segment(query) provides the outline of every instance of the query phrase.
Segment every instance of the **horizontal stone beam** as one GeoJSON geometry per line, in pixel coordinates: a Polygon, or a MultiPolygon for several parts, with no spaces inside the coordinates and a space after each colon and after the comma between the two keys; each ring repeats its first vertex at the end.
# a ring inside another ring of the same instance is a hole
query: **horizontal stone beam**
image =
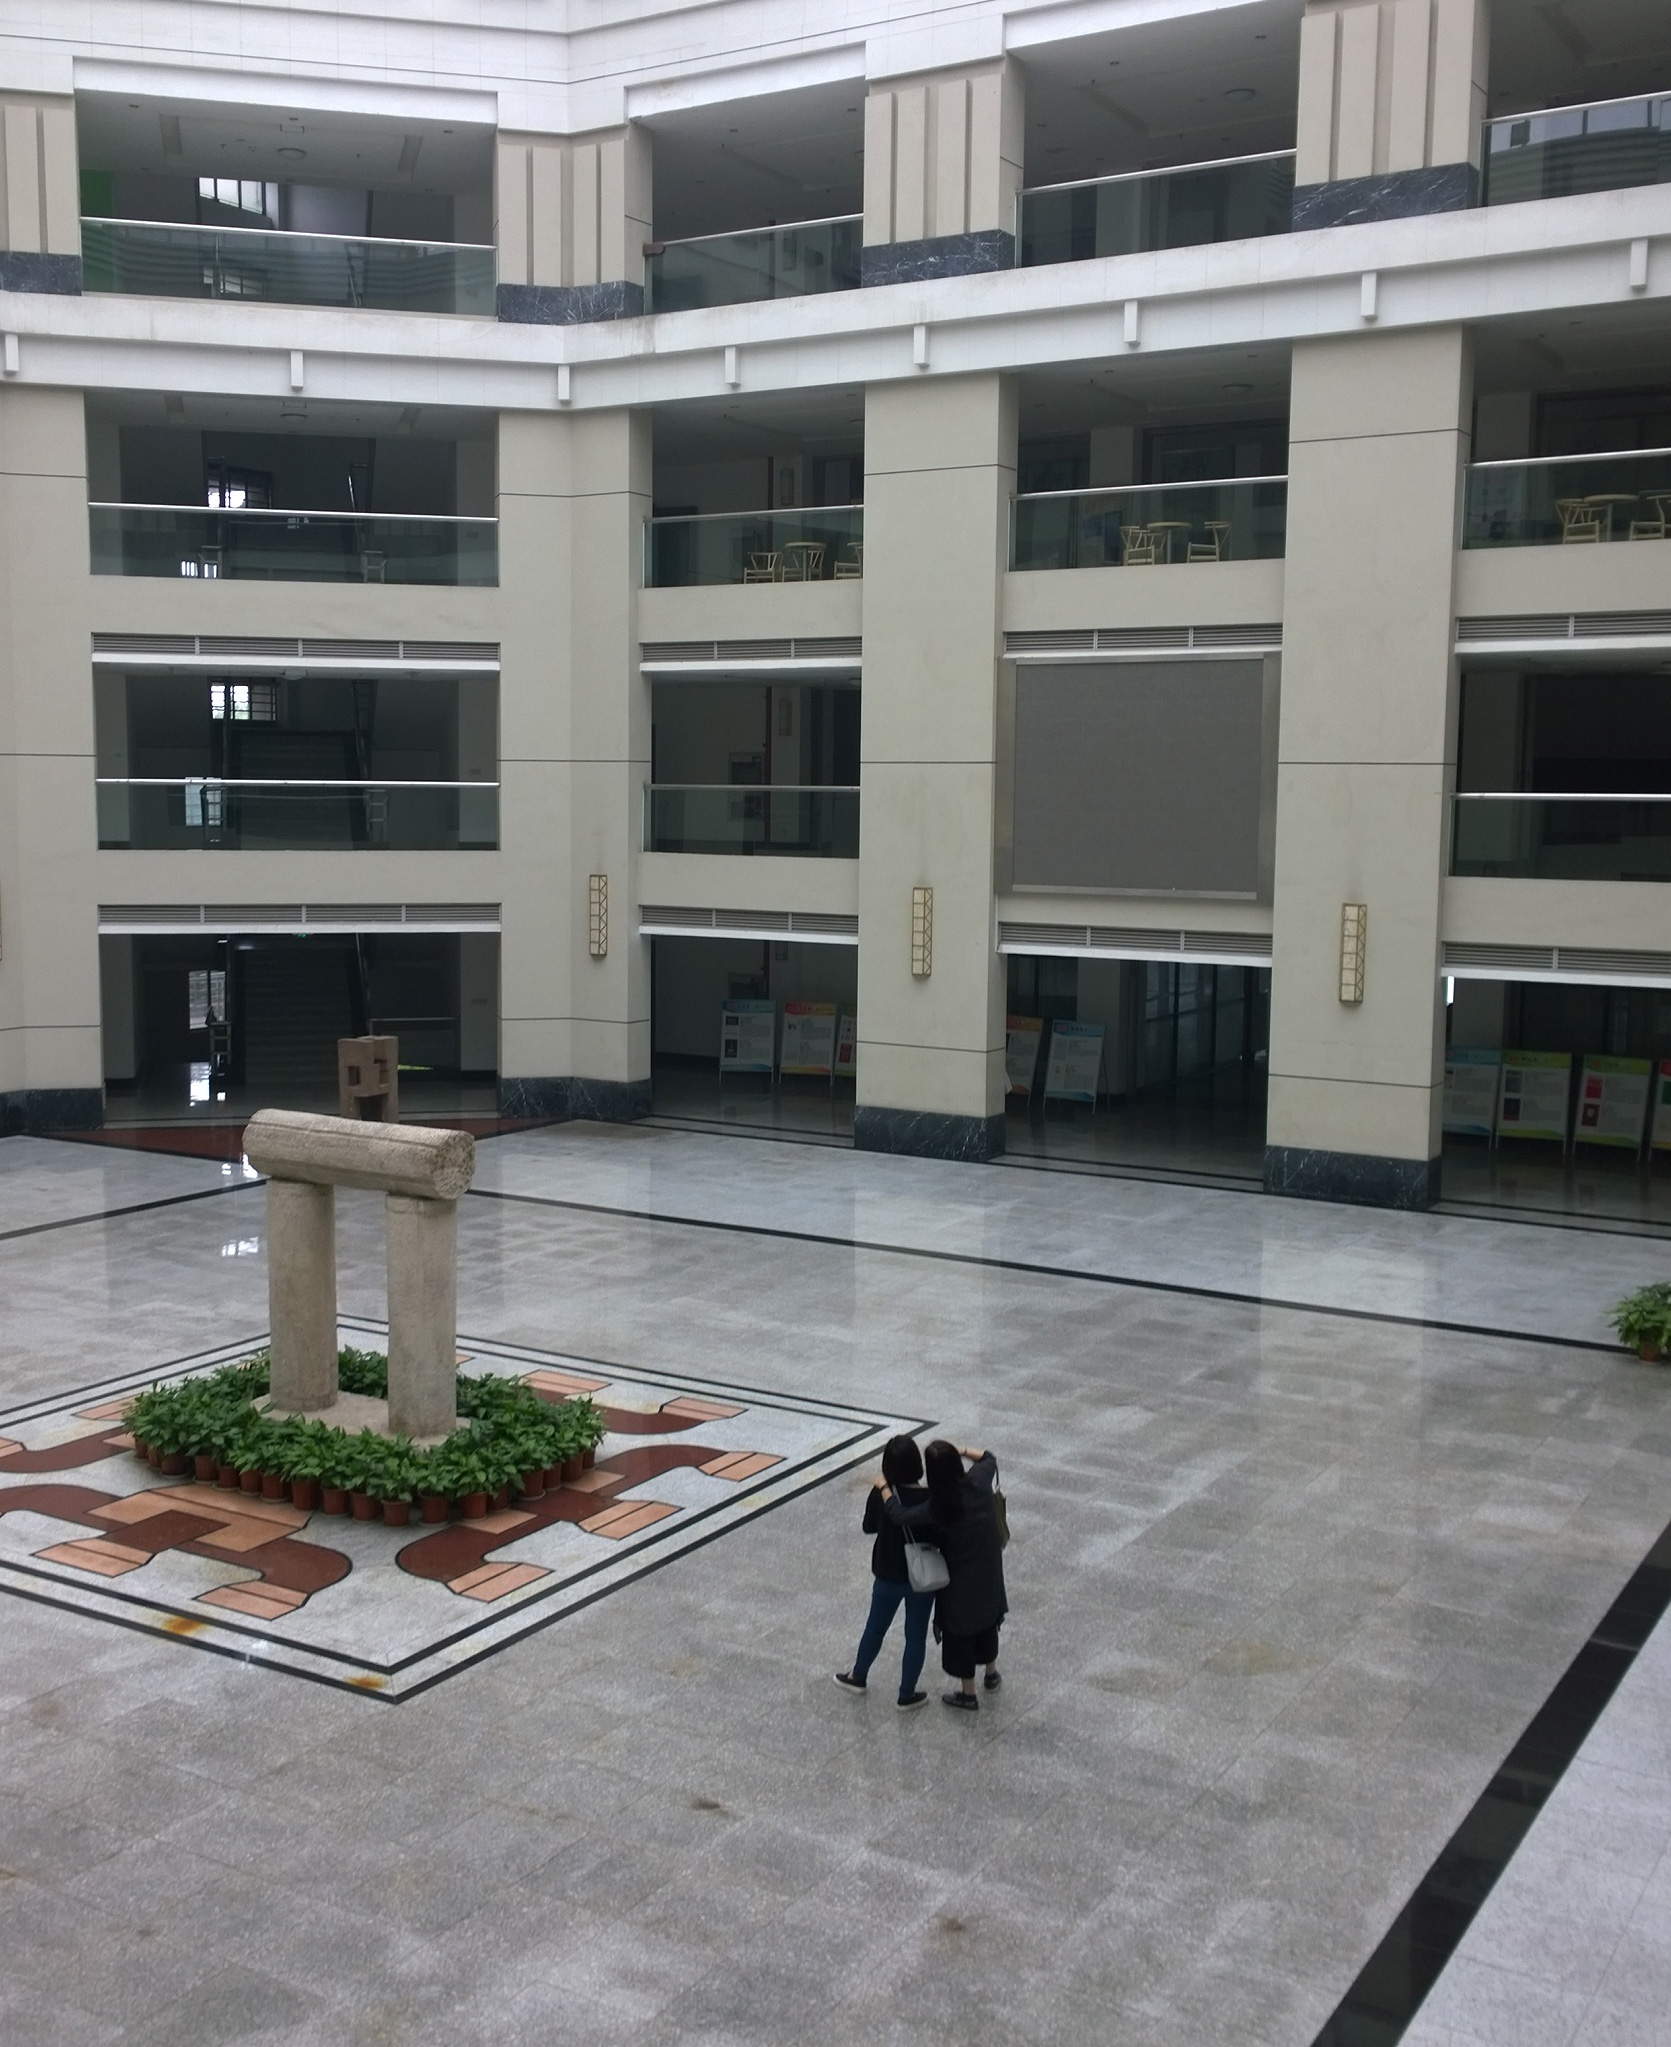
{"type": "Polygon", "coordinates": [[[474,1169],[474,1139],[468,1132],[395,1124],[375,1123],[313,1113],[266,1109],[256,1112],[245,1129],[244,1148],[252,1166],[269,1178],[323,1186],[359,1188],[417,1199],[454,1201],[470,1186],[474,1169]]]}

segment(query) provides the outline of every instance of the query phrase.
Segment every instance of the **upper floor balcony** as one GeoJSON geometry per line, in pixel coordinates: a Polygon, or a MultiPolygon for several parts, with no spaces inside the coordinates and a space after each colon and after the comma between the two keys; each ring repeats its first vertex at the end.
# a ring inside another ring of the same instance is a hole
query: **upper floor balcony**
{"type": "Polygon", "coordinates": [[[1168,485],[1152,485],[1018,495],[1012,502],[1010,567],[1015,570],[1048,570],[1090,567],[1156,567],[1178,564],[1281,558],[1285,551],[1287,477],[1269,476],[1168,485]]]}
{"type": "Polygon", "coordinates": [[[1142,171],[1023,190],[1016,261],[1023,267],[1284,234],[1290,230],[1294,181],[1294,151],[1284,151],[1142,171]]]}
{"type": "Polygon", "coordinates": [[[1483,462],[1469,466],[1466,475],[1462,544],[1466,549],[1671,539],[1671,448],[1483,462]]]}
{"type": "Polygon", "coordinates": [[[645,522],[644,582],[647,588],[735,584],[801,583],[855,579],[863,575],[863,505],[835,505],[750,512],[654,517],[645,522]]]}
{"type": "Polygon", "coordinates": [[[859,855],[859,786],[814,785],[646,784],[644,792],[644,851],[688,854],[789,856],[854,859],[859,855]]]}
{"type": "Polygon", "coordinates": [[[97,502],[89,504],[91,569],[97,575],[308,582],[494,586],[498,583],[497,518],[362,513],[97,502]]]}
{"type": "Polygon", "coordinates": [[[647,245],[646,310],[659,312],[787,298],[859,287],[862,217],[855,214],[736,233],[706,235],[647,245]]]}
{"type": "Polygon", "coordinates": [[[1495,118],[1485,123],[1482,198],[1486,205],[1513,203],[1671,181],[1671,95],[1655,93],[1495,118]]]}

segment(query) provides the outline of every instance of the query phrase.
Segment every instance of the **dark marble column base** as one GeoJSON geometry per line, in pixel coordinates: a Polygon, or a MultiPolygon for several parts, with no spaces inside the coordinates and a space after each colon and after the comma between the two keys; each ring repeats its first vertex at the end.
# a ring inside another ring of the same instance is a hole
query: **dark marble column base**
{"type": "Polygon", "coordinates": [[[497,317],[501,322],[566,325],[634,318],[644,314],[644,286],[620,280],[583,286],[519,285],[501,283],[497,287],[497,317]]]}
{"type": "Polygon", "coordinates": [[[1388,220],[1477,207],[1480,193],[1479,172],[1469,163],[1458,163],[1295,187],[1292,200],[1293,231],[1388,220]]]}
{"type": "Polygon", "coordinates": [[[865,287],[987,272],[1012,268],[1015,260],[1015,238],[1003,230],[986,230],[906,242],[868,246],[861,250],[860,284],[865,287]]]}
{"type": "Polygon", "coordinates": [[[498,1084],[498,1113],[505,1117],[548,1117],[564,1120],[587,1120],[607,1122],[632,1122],[651,1114],[651,1082],[647,1079],[628,1082],[607,1081],[578,1076],[548,1077],[501,1077],[498,1084]]]}
{"type": "Polygon", "coordinates": [[[859,1105],[854,1113],[853,1142],[855,1150],[984,1163],[1005,1151],[1005,1119],[1002,1113],[985,1117],[952,1115],[859,1105]]]}
{"type": "Polygon", "coordinates": [[[83,290],[82,258],[76,255],[0,251],[0,291],[64,295],[81,295],[83,290]]]}
{"type": "Polygon", "coordinates": [[[54,1089],[29,1089],[0,1093],[0,1136],[50,1134],[57,1131],[99,1129],[104,1122],[104,1093],[102,1088],[62,1088],[54,1089]]]}
{"type": "Polygon", "coordinates": [[[1441,1167],[1440,1159],[1411,1160],[1288,1146],[1267,1146],[1264,1153],[1263,1182],[1265,1193],[1393,1209],[1422,1210],[1429,1208],[1439,1199],[1441,1167]]]}

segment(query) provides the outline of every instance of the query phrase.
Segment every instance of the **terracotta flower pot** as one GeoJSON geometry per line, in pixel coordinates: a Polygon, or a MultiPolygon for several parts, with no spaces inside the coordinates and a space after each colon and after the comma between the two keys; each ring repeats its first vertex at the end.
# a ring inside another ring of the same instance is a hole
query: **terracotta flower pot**
{"type": "Polygon", "coordinates": [[[147,1446],[146,1453],[146,1459],[151,1468],[160,1470],[162,1461],[160,1450],[153,1446],[147,1446]]]}
{"type": "Polygon", "coordinates": [[[292,1504],[300,1510],[311,1512],[319,1506],[320,1487],[317,1479],[300,1477],[292,1480],[290,1489],[292,1504]]]}
{"type": "Polygon", "coordinates": [[[379,1505],[370,1494],[351,1490],[349,1497],[352,1515],[355,1520],[370,1521],[378,1518],[379,1505]]]}
{"type": "Polygon", "coordinates": [[[287,1498],[290,1483],[278,1473],[264,1473],[261,1477],[261,1495],[265,1500],[282,1501],[287,1498]]]}
{"type": "Polygon", "coordinates": [[[560,1461],[547,1468],[543,1475],[545,1488],[548,1492],[554,1490],[562,1483],[564,1475],[564,1465],[560,1461]]]}
{"type": "Polygon", "coordinates": [[[484,1492],[474,1492],[464,1496],[461,1503],[462,1517],[467,1520],[476,1520],[484,1518],[489,1510],[488,1495],[484,1492]]]}
{"type": "Polygon", "coordinates": [[[409,1525],[411,1513],[411,1503],[406,1500],[385,1500],[381,1502],[382,1517],[385,1525],[392,1527],[403,1527],[409,1525]]]}
{"type": "Polygon", "coordinates": [[[449,1519],[450,1501],[445,1495],[423,1495],[421,1502],[421,1517],[424,1523],[437,1524],[444,1523],[449,1519]]]}
{"type": "Polygon", "coordinates": [[[208,1454],[197,1454],[193,1460],[195,1478],[202,1482],[214,1482],[217,1476],[217,1467],[215,1458],[208,1454]]]}
{"type": "Polygon", "coordinates": [[[241,1489],[246,1493],[259,1496],[262,1490],[262,1475],[257,1471],[241,1471],[239,1479],[241,1489]]]}
{"type": "Polygon", "coordinates": [[[544,1468],[524,1471],[519,1482],[522,1495],[530,1500],[542,1497],[546,1489],[544,1468]]]}
{"type": "Polygon", "coordinates": [[[182,1453],[170,1453],[160,1458],[158,1468],[163,1475],[170,1476],[183,1475],[186,1469],[186,1459],[182,1453]]]}
{"type": "Polygon", "coordinates": [[[140,1462],[148,1464],[150,1454],[148,1445],[135,1438],[133,1445],[133,1453],[140,1462]]]}
{"type": "Polygon", "coordinates": [[[239,1473],[234,1465],[219,1465],[216,1470],[215,1481],[218,1488],[228,1490],[238,1490],[240,1483],[239,1473]]]}
{"type": "Polygon", "coordinates": [[[588,1470],[594,1468],[596,1459],[596,1452],[595,1447],[588,1447],[581,1454],[582,1470],[588,1470]]]}
{"type": "Polygon", "coordinates": [[[1638,1347],[1638,1354],[1643,1361],[1651,1363],[1659,1362],[1663,1355],[1657,1343],[1650,1340],[1641,1343],[1638,1347]]]}
{"type": "Polygon", "coordinates": [[[583,1455],[577,1454],[565,1459],[560,1469],[562,1482],[572,1482],[580,1477],[585,1467],[583,1455]]]}
{"type": "Polygon", "coordinates": [[[504,1511],[509,1506],[510,1494],[510,1489],[508,1484],[499,1488],[493,1498],[493,1511],[504,1511]]]}
{"type": "Polygon", "coordinates": [[[321,1509],[325,1514],[340,1516],[346,1514],[349,1508],[349,1496],[345,1489],[327,1486],[321,1486],[321,1509]]]}

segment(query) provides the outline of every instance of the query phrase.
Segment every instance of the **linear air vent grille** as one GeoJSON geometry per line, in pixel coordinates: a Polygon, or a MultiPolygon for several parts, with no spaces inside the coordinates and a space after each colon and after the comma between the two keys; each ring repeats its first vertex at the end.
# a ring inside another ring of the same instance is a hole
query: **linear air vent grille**
{"type": "Polygon", "coordinates": [[[91,636],[94,657],[126,656],[187,661],[239,661],[263,663],[394,663],[499,664],[499,644],[424,640],[369,640],[251,636],[139,634],[96,632],[91,636]]]}
{"type": "Polygon", "coordinates": [[[1269,621],[1249,624],[1014,631],[1005,634],[1005,653],[1012,656],[1173,653],[1276,650],[1281,647],[1281,623],[1269,621]]]}
{"type": "Polygon", "coordinates": [[[779,663],[806,661],[858,663],[863,645],[859,636],[826,637],[761,640],[716,640],[681,642],[648,642],[641,644],[640,655],[643,665],[739,663],[779,663]]]}
{"type": "Polygon", "coordinates": [[[643,905],[640,911],[640,930],[648,935],[693,935],[757,937],[846,944],[857,944],[859,919],[854,914],[705,908],[643,905]]]}
{"type": "Polygon", "coordinates": [[[1460,942],[1443,945],[1443,972],[1473,978],[1527,978],[1601,984],[1671,985],[1671,952],[1586,947],[1544,946],[1460,942]]]}
{"type": "Polygon", "coordinates": [[[1267,966],[1271,963],[1271,939],[1267,934],[1171,928],[1072,926],[1062,924],[1001,921],[998,928],[998,950],[1004,953],[1042,952],[1067,955],[1267,966]]]}
{"type": "Polygon", "coordinates": [[[1555,643],[1621,639],[1671,639],[1671,610],[1559,614],[1492,615],[1458,618],[1457,639],[1459,646],[1473,646],[1485,643],[1555,643]]]}
{"type": "Polygon", "coordinates": [[[99,930],[103,935],[207,933],[236,934],[263,931],[294,933],[324,930],[497,932],[502,916],[498,903],[406,904],[334,904],[310,905],[292,904],[201,904],[101,905],[98,912],[99,930]]]}

